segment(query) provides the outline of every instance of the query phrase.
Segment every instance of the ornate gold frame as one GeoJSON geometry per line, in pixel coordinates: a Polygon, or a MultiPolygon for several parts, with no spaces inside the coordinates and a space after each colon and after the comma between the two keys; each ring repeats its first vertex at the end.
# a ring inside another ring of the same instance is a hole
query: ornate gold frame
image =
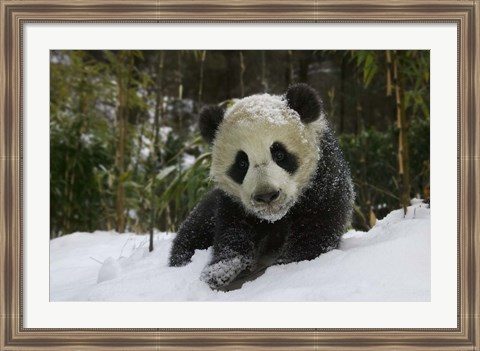
{"type": "Polygon", "coordinates": [[[480,350],[480,232],[479,173],[480,167],[480,0],[474,0],[341,0],[241,0],[229,2],[218,0],[138,0],[134,1],[108,0],[0,0],[0,266],[0,350],[37,350],[70,349],[100,350],[121,349],[150,350],[190,350],[198,348],[209,350],[333,350],[411,349],[420,350],[480,350]],[[23,327],[22,276],[23,185],[22,86],[22,25],[32,22],[283,22],[315,23],[322,22],[371,22],[456,23],[458,27],[458,180],[458,323],[455,329],[28,329],[23,327]]]}

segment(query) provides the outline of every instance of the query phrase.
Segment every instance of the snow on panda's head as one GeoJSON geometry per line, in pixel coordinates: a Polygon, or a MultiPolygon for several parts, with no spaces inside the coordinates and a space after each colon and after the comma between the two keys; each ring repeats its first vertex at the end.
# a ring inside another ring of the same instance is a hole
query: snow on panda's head
{"type": "Polygon", "coordinates": [[[224,113],[218,106],[212,106],[203,110],[200,117],[200,129],[205,139],[213,143],[211,176],[221,189],[235,199],[240,200],[246,210],[259,218],[273,222],[282,218],[295,203],[304,190],[308,187],[317,167],[319,156],[319,141],[325,125],[324,118],[321,114],[321,102],[314,90],[305,84],[291,86],[285,96],[274,96],[267,94],[250,96],[237,101],[224,113]]]}

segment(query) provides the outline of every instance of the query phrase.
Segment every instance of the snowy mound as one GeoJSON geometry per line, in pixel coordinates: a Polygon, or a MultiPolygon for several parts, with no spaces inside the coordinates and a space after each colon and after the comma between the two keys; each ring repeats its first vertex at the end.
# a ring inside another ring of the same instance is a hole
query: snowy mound
{"type": "Polygon", "coordinates": [[[228,292],[213,291],[204,283],[199,280],[200,272],[210,259],[210,250],[197,250],[190,264],[180,268],[167,267],[168,255],[174,234],[158,233],[155,237],[155,251],[148,253],[148,235],[120,234],[108,232],[76,233],[52,240],[50,244],[50,301],[57,301],[363,301],[430,301],[430,210],[424,203],[410,206],[405,219],[402,210],[393,211],[368,232],[350,231],[344,235],[340,248],[322,255],[315,260],[270,267],[256,280],[245,283],[241,289],[228,292]]]}

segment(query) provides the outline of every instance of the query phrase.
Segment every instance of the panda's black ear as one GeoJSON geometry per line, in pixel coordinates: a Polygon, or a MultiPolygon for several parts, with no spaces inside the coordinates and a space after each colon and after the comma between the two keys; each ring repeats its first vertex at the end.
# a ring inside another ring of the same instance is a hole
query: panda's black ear
{"type": "Polygon", "coordinates": [[[201,113],[200,111],[199,126],[200,132],[203,138],[209,143],[213,143],[215,136],[216,131],[218,127],[222,121],[224,116],[224,110],[220,107],[216,105],[210,105],[202,108],[201,113]]]}
{"type": "Polygon", "coordinates": [[[318,119],[323,108],[323,104],[320,98],[315,90],[308,85],[303,83],[301,83],[290,86],[285,96],[288,106],[299,114],[301,119],[303,123],[310,123],[318,119]]]}

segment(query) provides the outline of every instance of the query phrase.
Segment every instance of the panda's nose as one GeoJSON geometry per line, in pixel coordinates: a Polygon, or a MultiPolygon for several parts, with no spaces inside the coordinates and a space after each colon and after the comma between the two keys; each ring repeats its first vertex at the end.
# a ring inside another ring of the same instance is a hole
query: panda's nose
{"type": "Polygon", "coordinates": [[[272,202],[278,198],[279,196],[279,191],[274,191],[272,192],[265,193],[261,194],[257,194],[253,196],[254,200],[258,203],[263,203],[268,204],[272,202]]]}

